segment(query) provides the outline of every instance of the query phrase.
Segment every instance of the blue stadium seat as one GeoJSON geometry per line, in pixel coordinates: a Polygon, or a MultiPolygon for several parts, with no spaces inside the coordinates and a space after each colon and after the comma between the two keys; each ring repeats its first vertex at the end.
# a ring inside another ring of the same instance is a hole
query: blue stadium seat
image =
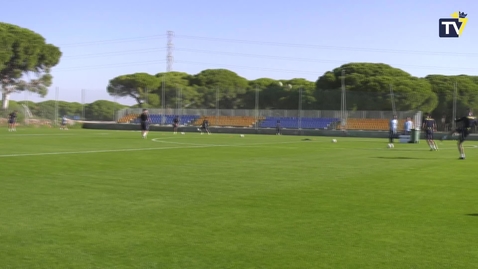
{"type": "MultiPolygon", "coordinates": [[[[269,117],[262,121],[259,127],[264,128],[275,128],[278,120],[280,122],[282,128],[291,129],[299,129],[299,117],[269,117]]],[[[339,121],[339,118],[301,118],[301,129],[325,129],[329,128],[331,124],[339,121]]]]}

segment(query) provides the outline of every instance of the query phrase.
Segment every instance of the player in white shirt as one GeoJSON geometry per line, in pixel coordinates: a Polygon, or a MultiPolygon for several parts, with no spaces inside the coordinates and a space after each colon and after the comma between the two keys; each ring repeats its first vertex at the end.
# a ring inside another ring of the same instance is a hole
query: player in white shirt
{"type": "Polygon", "coordinates": [[[67,119],[66,115],[62,117],[60,129],[63,130],[68,130],[67,123],[68,123],[68,119],[67,119]]]}
{"type": "Polygon", "coordinates": [[[405,123],[404,124],[404,134],[406,135],[410,135],[411,131],[411,130],[413,127],[413,122],[412,122],[410,117],[407,117],[407,119],[405,123]]]}
{"type": "Polygon", "coordinates": [[[396,114],[395,116],[394,114],[393,119],[390,120],[389,125],[389,141],[392,145],[394,143],[394,139],[397,135],[398,124],[398,120],[396,114]]]}

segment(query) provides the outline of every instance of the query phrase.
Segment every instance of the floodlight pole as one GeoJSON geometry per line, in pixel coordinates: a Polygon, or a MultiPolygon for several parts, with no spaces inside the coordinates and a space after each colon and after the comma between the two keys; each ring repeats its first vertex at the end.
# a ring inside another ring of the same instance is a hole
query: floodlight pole
{"type": "Polygon", "coordinates": [[[456,111],[457,95],[457,82],[454,83],[453,101],[453,109],[452,114],[453,112],[452,121],[452,129],[456,129],[456,125],[455,121],[456,117],[456,111]]]}
{"type": "Polygon", "coordinates": [[[173,61],[174,61],[173,52],[174,47],[173,42],[174,32],[172,31],[167,31],[167,41],[166,45],[167,49],[166,62],[166,72],[163,76],[162,83],[162,95],[161,99],[162,115],[161,125],[164,125],[166,122],[166,114],[165,116],[166,110],[166,105],[165,101],[166,97],[165,78],[168,73],[172,71],[173,61]]]}
{"type": "Polygon", "coordinates": [[[397,112],[396,109],[395,102],[395,98],[393,90],[393,88],[392,84],[389,85],[390,89],[390,93],[392,106],[392,111],[395,116],[397,112]]]}
{"type": "Polygon", "coordinates": [[[165,123],[165,108],[166,110],[165,103],[165,80],[166,72],[162,77],[162,89],[161,106],[161,125],[164,125],[165,123]]]}
{"type": "Polygon", "coordinates": [[[178,115],[179,113],[179,88],[176,88],[176,100],[175,109],[175,113],[173,114],[178,115]]]}
{"type": "Polygon", "coordinates": [[[58,124],[58,115],[59,117],[58,108],[59,91],[59,89],[60,88],[56,87],[55,92],[55,104],[54,121],[54,125],[57,126],[58,124]]]}
{"type": "Polygon", "coordinates": [[[216,88],[216,123],[217,125],[219,114],[219,88],[216,88]]]}
{"type": "Polygon", "coordinates": [[[85,120],[85,90],[83,89],[81,90],[81,94],[82,110],[82,120],[85,120]]]}
{"type": "Polygon", "coordinates": [[[342,70],[341,85],[342,90],[341,99],[341,125],[342,129],[345,129],[346,127],[347,115],[346,110],[347,112],[346,103],[346,97],[345,78],[345,70],[342,70]]]}
{"type": "Polygon", "coordinates": [[[256,85],[255,92],[255,127],[256,131],[258,129],[259,113],[259,89],[256,85]]]}
{"type": "Polygon", "coordinates": [[[299,108],[298,127],[300,131],[302,128],[301,124],[302,116],[302,93],[303,89],[301,88],[299,88],[299,108]]]}

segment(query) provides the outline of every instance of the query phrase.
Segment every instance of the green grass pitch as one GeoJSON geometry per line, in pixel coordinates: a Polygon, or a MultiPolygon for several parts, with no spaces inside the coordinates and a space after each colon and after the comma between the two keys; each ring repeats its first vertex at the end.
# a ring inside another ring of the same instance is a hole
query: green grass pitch
{"type": "Polygon", "coordinates": [[[151,132],[146,140],[139,133],[103,130],[18,129],[14,134],[4,129],[0,134],[0,268],[169,268],[173,269],[282,268],[421,268],[475,268],[478,255],[478,177],[475,166],[478,161],[478,142],[466,142],[467,160],[459,160],[455,141],[439,142],[440,151],[430,152],[423,140],[420,144],[396,144],[395,148],[388,149],[386,139],[340,138],[334,145],[328,137],[273,136],[218,134],[209,135],[151,132]]]}

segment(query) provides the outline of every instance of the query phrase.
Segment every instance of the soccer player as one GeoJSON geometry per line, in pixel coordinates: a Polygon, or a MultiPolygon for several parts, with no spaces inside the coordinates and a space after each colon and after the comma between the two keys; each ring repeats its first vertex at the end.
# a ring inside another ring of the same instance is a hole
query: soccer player
{"type": "Polygon", "coordinates": [[[61,125],[60,129],[63,130],[68,130],[67,126],[67,122],[68,120],[65,114],[62,118],[61,125]]]}
{"type": "Polygon", "coordinates": [[[209,122],[207,118],[205,118],[202,123],[201,126],[201,130],[200,128],[201,134],[202,135],[204,130],[205,131],[209,134],[207,135],[210,135],[209,128],[208,130],[209,124],[209,122]]]}
{"type": "Polygon", "coordinates": [[[14,111],[13,112],[9,114],[8,127],[9,132],[13,132],[16,131],[16,125],[17,113],[18,112],[14,111]]]}
{"type": "Polygon", "coordinates": [[[280,120],[277,120],[276,127],[276,135],[281,135],[281,125],[280,120]]]}
{"type": "Polygon", "coordinates": [[[425,116],[426,116],[424,120],[422,125],[422,129],[425,130],[425,137],[429,146],[431,151],[436,151],[439,149],[438,148],[434,140],[434,131],[438,130],[437,129],[437,126],[435,120],[431,117],[429,113],[426,113],[425,116]]]}
{"type": "Polygon", "coordinates": [[[392,145],[394,142],[394,138],[395,138],[397,134],[398,122],[396,114],[395,116],[394,114],[393,119],[390,120],[389,125],[389,141],[392,145]]]}
{"type": "Polygon", "coordinates": [[[149,131],[149,124],[151,123],[151,119],[149,115],[149,113],[147,109],[143,109],[143,111],[141,115],[139,116],[141,125],[142,136],[145,140],[149,131]]]}
{"type": "Polygon", "coordinates": [[[457,132],[460,136],[457,144],[460,155],[460,159],[464,160],[465,158],[465,154],[464,150],[463,145],[464,142],[471,132],[471,128],[478,125],[477,119],[473,115],[472,110],[468,110],[468,115],[455,120],[455,122],[461,122],[462,126],[451,132],[443,137],[442,140],[446,139],[448,135],[451,135],[457,132]]]}
{"type": "Polygon", "coordinates": [[[175,117],[173,121],[173,130],[174,134],[177,134],[177,130],[179,125],[179,117],[175,117]]]}
{"type": "Polygon", "coordinates": [[[410,117],[407,117],[406,122],[404,124],[404,133],[405,135],[409,135],[411,134],[411,130],[413,127],[413,123],[410,117]]]}

